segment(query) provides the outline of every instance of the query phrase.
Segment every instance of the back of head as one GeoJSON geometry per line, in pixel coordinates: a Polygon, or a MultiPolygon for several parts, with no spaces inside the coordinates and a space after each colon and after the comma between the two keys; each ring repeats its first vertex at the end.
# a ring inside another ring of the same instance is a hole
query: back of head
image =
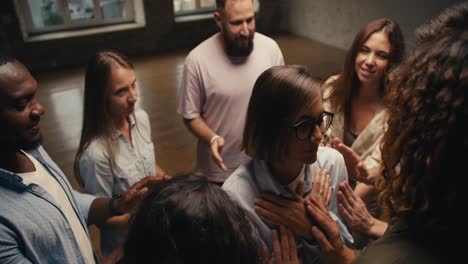
{"type": "Polygon", "coordinates": [[[454,33],[458,31],[462,31],[467,29],[468,25],[468,1],[463,1],[447,8],[444,10],[437,16],[428,21],[416,29],[416,36],[420,42],[424,42],[433,40],[441,36],[441,35],[454,33]]]}
{"type": "Polygon", "coordinates": [[[420,227],[422,223],[434,223],[438,230],[455,225],[457,215],[456,190],[461,177],[466,177],[466,155],[461,153],[468,153],[468,133],[467,129],[468,109],[465,100],[468,95],[468,31],[447,35],[437,40],[421,44],[412,56],[399,67],[391,76],[394,81],[388,98],[390,107],[389,128],[385,134],[382,150],[383,169],[384,180],[381,184],[382,191],[381,200],[388,209],[391,216],[396,216],[420,227]]]}
{"type": "Polygon", "coordinates": [[[321,83],[310,75],[305,67],[295,65],[282,65],[273,67],[263,72],[258,78],[255,83],[249,103],[243,137],[243,147],[248,155],[252,158],[273,161],[282,159],[287,153],[287,146],[289,138],[292,132],[292,126],[297,119],[303,114],[310,105],[321,99],[321,83]]]}
{"type": "Polygon", "coordinates": [[[136,214],[132,219],[125,247],[124,263],[147,263],[152,261],[160,263],[261,263],[260,245],[254,236],[252,226],[243,210],[219,187],[208,182],[207,178],[191,175],[181,175],[165,181],[158,185],[144,201],[136,214]]]}

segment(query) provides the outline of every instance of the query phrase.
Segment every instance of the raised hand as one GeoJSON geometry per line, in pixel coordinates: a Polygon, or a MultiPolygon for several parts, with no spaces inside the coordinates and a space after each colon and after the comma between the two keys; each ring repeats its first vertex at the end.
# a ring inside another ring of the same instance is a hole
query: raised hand
{"type": "Polygon", "coordinates": [[[359,196],[354,193],[352,189],[347,182],[340,183],[338,195],[339,201],[338,208],[340,213],[345,220],[347,224],[353,232],[357,232],[363,234],[367,236],[376,238],[382,236],[386,229],[388,224],[375,218],[369,213],[365,204],[359,196]]]}
{"type": "Polygon", "coordinates": [[[280,236],[277,230],[272,230],[273,253],[275,261],[275,264],[297,264],[301,263],[298,257],[295,238],[293,232],[280,224],[279,229],[280,236]]]}
{"type": "Polygon", "coordinates": [[[313,195],[318,195],[322,196],[322,200],[324,204],[325,207],[328,207],[330,200],[331,196],[330,177],[329,172],[325,169],[318,169],[314,177],[314,179],[312,189],[308,196],[304,199],[309,200],[310,200],[313,195]]]}
{"type": "Polygon", "coordinates": [[[336,223],[329,214],[323,203],[321,195],[314,195],[307,203],[307,211],[314,220],[316,225],[312,226],[311,230],[315,238],[319,243],[327,263],[351,263],[355,256],[352,250],[345,246],[340,236],[339,228],[336,223]]]}
{"type": "Polygon", "coordinates": [[[223,138],[220,136],[216,136],[214,137],[213,137],[210,143],[211,153],[212,157],[218,166],[224,171],[228,171],[226,166],[223,161],[221,154],[220,154],[223,148],[225,143],[224,138],[223,138]]]}
{"type": "Polygon", "coordinates": [[[373,179],[370,178],[370,174],[368,170],[359,156],[355,151],[341,142],[338,138],[333,138],[333,147],[337,150],[343,155],[347,169],[349,178],[354,181],[361,182],[368,184],[373,184],[373,179]]]}

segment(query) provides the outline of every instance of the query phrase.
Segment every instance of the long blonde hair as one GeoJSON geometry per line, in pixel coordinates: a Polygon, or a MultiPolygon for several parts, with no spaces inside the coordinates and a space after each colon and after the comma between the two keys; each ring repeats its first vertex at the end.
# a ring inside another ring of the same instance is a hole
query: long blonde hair
{"type": "Polygon", "coordinates": [[[109,99],[108,85],[113,67],[122,67],[126,69],[134,69],[133,65],[124,55],[114,51],[100,51],[92,56],[86,68],[84,94],[84,108],[82,132],[79,147],[74,162],[74,171],[78,182],[82,185],[79,169],[79,161],[81,156],[93,140],[98,139],[103,140],[106,151],[108,154],[109,163],[112,169],[115,162],[115,156],[118,151],[118,144],[113,144],[112,138],[115,137],[115,126],[108,110],[109,99]]]}

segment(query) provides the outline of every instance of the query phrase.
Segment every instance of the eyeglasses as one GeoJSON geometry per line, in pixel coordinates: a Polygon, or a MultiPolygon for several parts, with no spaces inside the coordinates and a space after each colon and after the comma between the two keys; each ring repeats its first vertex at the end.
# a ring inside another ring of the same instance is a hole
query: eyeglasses
{"type": "Polygon", "coordinates": [[[323,135],[329,128],[332,122],[334,115],[334,114],[330,112],[325,111],[316,119],[305,119],[293,125],[294,128],[296,133],[296,137],[300,140],[306,140],[311,137],[314,131],[316,126],[318,126],[320,130],[320,131],[323,135]]]}

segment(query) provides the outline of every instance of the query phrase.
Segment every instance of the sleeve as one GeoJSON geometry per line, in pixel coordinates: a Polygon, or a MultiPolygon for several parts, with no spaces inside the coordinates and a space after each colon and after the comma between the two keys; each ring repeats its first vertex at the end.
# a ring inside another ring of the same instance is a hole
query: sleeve
{"type": "Polygon", "coordinates": [[[81,157],[79,161],[79,174],[84,186],[85,192],[91,194],[102,197],[111,197],[113,188],[113,176],[111,168],[109,161],[104,154],[103,151],[95,150],[91,150],[88,148],[81,157]]]}
{"type": "Polygon", "coordinates": [[[275,41],[276,52],[275,65],[284,65],[285,63],[283,55],[281,50],[277,43],[275,41]]]}
{"type": "Polygon", "coordinates": [[[194,68],[195,62],[190,53],[185,62],[184,67],[182,79],[179,90],[178,97],[178,113],[182,115],[185,119],[192,119],[197,117],[201,115],[203,105],[205,100],[204,90],[199,76],[194,73],[194,68]]]}
{"type": "Polygon", "coordinates": [[[73,190],[73,194],[76,202],[81,214],[83,217],[86,223],[88,223],[88,220],[89,212],[92,202],[98,197],[88,194],[79,192],[75,190],[73,190]]]}
{"type": "Polygon", "coordinates": [[[0,222],[0,263],[33,263],[28,260],[21,250],[19,243],[19,239],[16,235],[11,229],[4,225],[4,223],[0,222]]]}

